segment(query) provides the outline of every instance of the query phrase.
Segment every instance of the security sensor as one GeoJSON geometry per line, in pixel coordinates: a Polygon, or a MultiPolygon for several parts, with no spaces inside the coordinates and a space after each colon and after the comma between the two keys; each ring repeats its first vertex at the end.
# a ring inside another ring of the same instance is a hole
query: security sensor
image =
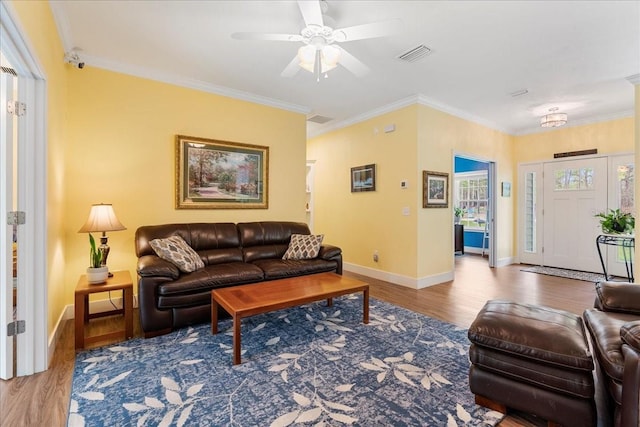
{"type": "Polygon", "coordinates": [[[83,69],[85,65],[85,62],[81,61],[79,53],[79,49],[73,49],[65,54],[64,59],[65,63],[68,63],[80,69],[83,69]]]}

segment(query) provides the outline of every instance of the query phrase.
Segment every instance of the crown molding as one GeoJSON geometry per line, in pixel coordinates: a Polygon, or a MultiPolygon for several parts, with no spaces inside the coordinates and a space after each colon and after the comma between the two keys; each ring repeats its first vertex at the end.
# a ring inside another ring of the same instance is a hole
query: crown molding
{"type": "Polygon", "coordinates": [[[640,85],[640,74],[636,74],[634,75],[629,76],[626,78],[631,84],[636,85],[640,85]]]}
{"type": "Polygon", "coordinates": [[[307,115],[311,110],[309,107],[303,106],[234,89],[205,82],[200,80],[187,78],[144,67],[134,66],[87,55],[82,55],[82,59],[89,65],[99,68],[143,78],[188,88],[245,101],[307,115]]]}
{"type": "Polygon", "coordinates": [[[635,113],[634,110],[626,110],[620,112],[609,114],[589,117],[578,120],[570,120],[566,125],[559,128],[551,128],[533,127],[520,130],[511,134],[515,136],[519,136],[556,131],[561,129],[581,126],[603,122],[633,117],[635,113]]]}
{"type": "Polygon", "coordinates": [[[411,105],[420,105],[427,106],[446,113],[504,133],[511,134],[510,130],[501,127],[495,123],[480,118],[427,97],[421,94],[417,94],[402,99],[342,121],[326,124],[308,132],[308,138],[312,138],[329,132],[347,127],[411,105]]]}

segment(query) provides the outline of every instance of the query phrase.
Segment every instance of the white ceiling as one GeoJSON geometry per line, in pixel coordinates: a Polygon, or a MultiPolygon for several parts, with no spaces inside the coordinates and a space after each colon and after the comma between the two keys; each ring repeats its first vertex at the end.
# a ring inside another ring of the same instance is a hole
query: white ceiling
{"type": "Polygon", "coordinates": [[[569,123],[575,125],[628,116],[634,113],[634,83],[640,79],[640,1],[349,1],[329,0],[325,25],[339,28],[396,18],[403,24],[393,36],[349,42],[340,45],[371,68],[371,72],[360,79],[341,67],[329,72],[329,78],[316,82],[314,75],[301,69],[292,79],[279,76],[303,43],[299,42],[233,40],[232,32],[298,33],[305,26],[296,1],[50,1],[66,51],[78,47],[85,64],[178,84],[305,113],[335,119],[323,125],[308,123],[308,135],[316,135],[416,101],[514,135],[541,131],[538,119],[552,107],[569,114],[569,123]],[[422,43],[432,49],[432,53],[414,64],[400,61],[396,57],[422,43]],[[512,92],[528,89],[528,94],[512,98],[512,92]]]}

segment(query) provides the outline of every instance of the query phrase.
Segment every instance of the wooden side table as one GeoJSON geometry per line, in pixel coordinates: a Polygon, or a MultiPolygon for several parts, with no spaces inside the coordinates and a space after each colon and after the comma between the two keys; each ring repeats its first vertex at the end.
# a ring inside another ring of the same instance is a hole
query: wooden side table
{"type": "Polygon", "coordinates": [[[124,332],[124,339],[129,339],[133,337],[133,286],[131,277],[129,271],[114,271],[112,277],[108,278],[105,283],[97,284],[89,284],[85,275],[80,276],[75,291],[75,349],[78,350],[84,348],[86,344],[102,340],[117,338],[121,337],[124,332]],[[91,337],[85,337],[84,325],[92,318],[104,317],[116,314],[123,314],[125,319],[125,330],[91,337]],[[112,291],[122,290],[123,298],[123,309],[118,309],[99,313],[89,314],[89,294],[112,291]]]}

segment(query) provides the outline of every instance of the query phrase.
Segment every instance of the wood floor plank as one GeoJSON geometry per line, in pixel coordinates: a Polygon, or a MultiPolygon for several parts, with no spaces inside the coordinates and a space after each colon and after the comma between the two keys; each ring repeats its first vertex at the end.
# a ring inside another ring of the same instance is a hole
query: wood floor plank
{"type": "MultiPolygon", "coordinates": [[[[479,256],[466,255],[456,257],[455,281],[417,290],[346,272],[346,276],[356,277],[369,282],[371,296],[444,321],[468,328],[486,301],[492,299],[506,299],[526,303],[539,304],[565,310],[580,315],[585,309],[593,306],[595,291],[593,283],[523,272],[520,265],[513,265],[492,269],[488,267],[487,259],[479,256]]],[[[19,426],[65,426],[69,402],[75,354],[73,321],[69,320],[65,324],[49,370],[32,376],[17,378],[7,381],[0,381],[0,426],[12,427],[19,426]]],[[[120,316],[91,320],[87,333],[94,335],[123,328],[123,320],[120,316]]],[[[515,427],[535,425],[526,420],[510,416],[501,423],[501,427],[515,427]]],[[[137,308],[134,313],[134,336],[142,337],[137,308]]]]}

